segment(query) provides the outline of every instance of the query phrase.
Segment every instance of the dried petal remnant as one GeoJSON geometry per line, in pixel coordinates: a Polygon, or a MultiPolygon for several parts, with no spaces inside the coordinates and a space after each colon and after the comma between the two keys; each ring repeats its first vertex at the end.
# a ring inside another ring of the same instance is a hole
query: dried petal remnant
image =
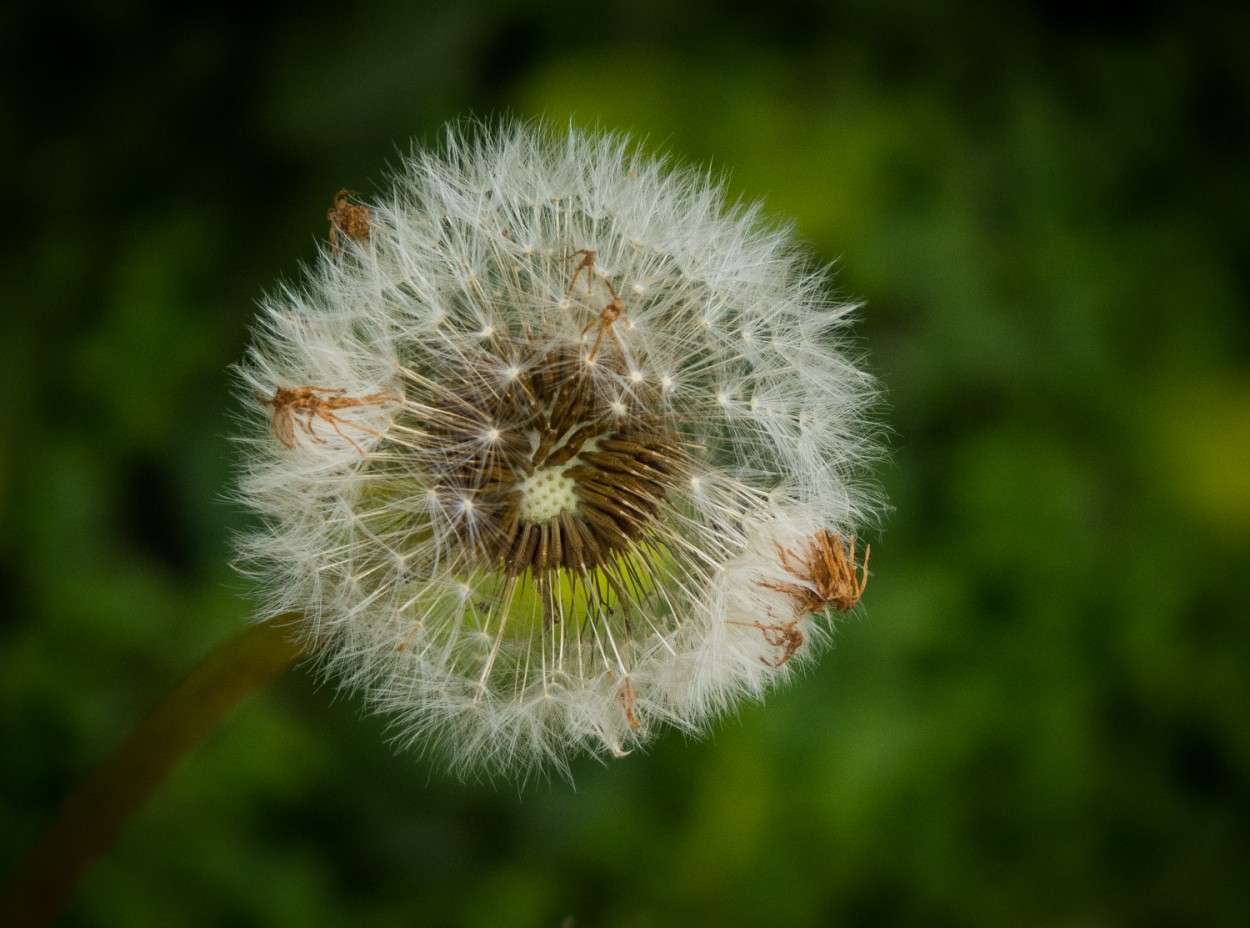
{"type": "Polygon", "coordinates": [[[767,583],[761,585],[790,596],[794,602],[797,615],[822,611],[829,605],[842,612],[848,611],[858,602],[867,583],[868,560],[871,546],[866,546],[862,565],[856,568],[854,535],[849,538],[849,547],[843,544],[842,535],[822,529],[812,539],[802,554],[777,546],[782,567],[800,583],[767,583]]]}
{"type": "Polygon", "coordinates": [[[330,224],[329,239],[333,253],[338,254],[342,251],[339,235],[362,243],[368,240],[370,232],[370,213],[368,208],[352,202],[349,198],[356,192],[343,188],[335,195],[333,207],[326,213],[330,224]]]}
{"type": "MultiPolygon", "coordinates": [[[[601,311],[599,317],[581,330],[579,337],[584,338],[589,331],[597,325],[598,329],[593,346],[586,359],[588,363],[594,362],[604,335],[608,334],[623,354],[624,350],[613,328],[614,324],[624,311],[624,304],[607,275],[600,271],[599,275],[607,287],[612,299],[601,311]]],[[[571,294],[581,271],[586,270],[587,294],[592,296],[594,267],[597,252],[587,249],[579,249],[569,256],[570,260],[578,255],[582,255],[582,260],[575,269],[567,294],[571,294]]]]}
{"type": "Polygon", "coordinates": [[[758,621],[750,623],[738,622],[730,622],[732,624],[759,629],[768,645],[772,647],[781,649],[781,654],[772,661],[762,655],[759,660],[768,667],[778,669],[791,660],[805,642],[805,637],[799,626],[799,617],[783,624],[777,623],[765,624],[758,621]]]}
{"type": "Polygon", "coordinates": [[[629,728],[638,729],[642,726],[634,711],[636,697],[628,676],[623,679],[621,688],[618,692],[618,698],[623,708],[629,728]]]}
{"type": "Polygon", "coordinates": [[[345,389],[334,389],[315,386],[278,387],[269,399],[259,392],[257,396],[260,401],[273,407],[272,429],[275,435],[284,446],[291,449],[296,447],[297,427],[317,443],[324,443],[325,439],[317,435],[313,427],[314,418],[329,424],[343,438],[359,451],[361,447],[340,429],[340,424],[347,425],[377,437],[379,432],[337,415],[336,410],[392,402],[397,398],[385,394],[377,393],[359,397],[348,396],[345,389]]]}
{"type": "Polygon", "coordinates": [[[746,622],[732,621],[728,624],[758,629],[768,645],[780,652],[775,658],[761,656],[760,661],[769,668],[778,669],[790,661],[806,641],[800,622],[809,614],[821,612],[830,604],[843,613],[852,608],[861,596],[867,580],[867,566],[870,546],[865,548],[863,564],[857,569],[855,559],[855,539],[851,535],[848,546],[843,544],[841,534],[822,529],[811,538],[801,553],[775,544],[782,567],[796,582],[760,582],[760,586],[779,592],[790,598],[794,610],[792,618],[786,622],[746,622]]]}

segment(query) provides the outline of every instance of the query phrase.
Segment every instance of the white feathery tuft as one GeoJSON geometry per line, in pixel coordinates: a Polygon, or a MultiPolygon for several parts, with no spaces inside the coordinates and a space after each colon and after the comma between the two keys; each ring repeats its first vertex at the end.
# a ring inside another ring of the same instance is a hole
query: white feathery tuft
{"type": "Polygon", "coordinates": [[[400,743],[444,753],[457,772],[494,774],[566,767],[576,752],[624,756],[667,724],[691,733],[790,675],[829,634],[826,605],[853,606],[866,575],[849,546],[857,523],[874,516],[880,501],[854,479],[876,450],[868,435],[874,384],[844,352],[851,306],[829,301],[827,276],[784,230],[763,223],[757,206],[730,205],[723,187],[699,172],[645,156],[621,136],[511,124],[452,127],[440,151],[416,151],[400,166],[388,191],[368,204],[341,194],[331,215],[335,234],[301,288],[281,287],[269,296],[239,377],[256,425],[246,438],[241,496],[262,518],[262,528],[241,539],[242,559],[259,580],[264,615],[297,610],[327,672],[394,718],[400,743]]]}

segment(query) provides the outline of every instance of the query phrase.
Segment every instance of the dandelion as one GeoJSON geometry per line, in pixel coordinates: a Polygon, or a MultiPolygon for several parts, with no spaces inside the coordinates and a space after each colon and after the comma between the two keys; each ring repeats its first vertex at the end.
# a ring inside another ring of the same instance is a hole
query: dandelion
{"type": "Polygon", "coordinates": [[[783,229],[769,227],[754,207],[728,204],[723,188],[703,174],[645,157],[621,137],[512,125],[451,128],[440,151],[415,153],[396,171],[391,189],[367,204],[341,191],[330,214],[333,236],[304,284],[272,293],[240,376],[256,427],[247,440],[242,496],[261,516],[262,527],[242,541],[244,561],[260,579],[265,614],[297,609],[326,670],[394,719],[399,742],[442,752],[461,773],[563,768],[578,751],[623,756],[666,725],[696,733],[743,698],[758,697],[810,656],[827,633],[826,608],[851,609],[867,579],[852,534],[876,503],[853,479],[872,449],[864,414],[874,385],[839,348],[851,308],[828,301],[826,277],[783,229]]]}

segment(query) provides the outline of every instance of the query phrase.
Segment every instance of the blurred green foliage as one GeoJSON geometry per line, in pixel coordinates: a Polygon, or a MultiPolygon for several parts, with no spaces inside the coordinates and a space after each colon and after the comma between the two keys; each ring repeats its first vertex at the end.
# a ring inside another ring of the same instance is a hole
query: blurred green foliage
{"type": "Polygon", "coordinates": [[[492,1],[196,7],[101,1],[60,7],[17,2],[0,15],[0,146],[7,201],[0,346],[0,872],[20,859],[67,791],[181,673],[249,618],[246,586],[230,569],[233,402],[227,368],[242,352],[255,297],[313,257],[335,189],[371,190],[395,155],[454,115],[509,112],[633,131],[649,147],[728,171],[735,195],[762,198],[837,266],[843,294],[867,299],[860,330],[870,363],[887,387],[893,458],[878,474],[897,510],[873,541],[873,583],[817,672],[694,745],[671,735],[645,756],[575,768],[576,784],[464,784],[387,746],[385,723],[299,670],[240,712],[182,767],[88,880],[66,919],[69,925],[1209,925],[1250,924],[1250,70],[1244,61],[1250,18],[1244,5],[1081,5],[777,0],[761,5],[647,1],[605,6],[492,1]]]}

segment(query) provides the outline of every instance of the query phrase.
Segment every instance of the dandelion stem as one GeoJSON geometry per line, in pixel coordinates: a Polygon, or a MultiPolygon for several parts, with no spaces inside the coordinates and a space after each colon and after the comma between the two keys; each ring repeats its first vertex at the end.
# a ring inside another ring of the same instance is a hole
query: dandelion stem
{"type": "Polygon", "coordinates": [[[303,646],[291,636],[292,615],[284,615],[245,629],[204,658],[90,775],[66,801],[52,825],[13,878],[0,903],[0,924],[25,928],[52,924],[94,863],[108,848],[182,757],[213,731],[238,704],[281,674],[303,653],[303,646]]]}

